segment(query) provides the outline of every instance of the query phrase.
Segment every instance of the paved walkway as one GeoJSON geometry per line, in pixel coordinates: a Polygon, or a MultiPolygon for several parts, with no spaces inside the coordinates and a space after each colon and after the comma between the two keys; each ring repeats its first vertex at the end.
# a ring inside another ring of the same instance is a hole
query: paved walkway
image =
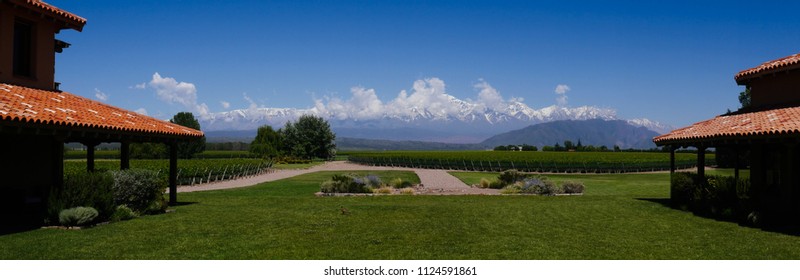
{"type": "Polygon", "coordinates": [[[177,192],[189,192],[213,190],[236,188],[250,186],[261,183],[274,181],[314,172],[323,171],[348,171],[393,170],[412,171],[416,173],[420,179],[421,183],[420,194],[439,194],[443,195],[470,194],[497,194],[499,190],[472,188],[450,174],[445,170],[419,169],[393,167],[360,165],[342,161],[337,161],[333,162],[329,162],[306,169],[279,170],[269,173],[233,180],[222,181],[205,184],[190,186],[179,186],[177,192]]]}

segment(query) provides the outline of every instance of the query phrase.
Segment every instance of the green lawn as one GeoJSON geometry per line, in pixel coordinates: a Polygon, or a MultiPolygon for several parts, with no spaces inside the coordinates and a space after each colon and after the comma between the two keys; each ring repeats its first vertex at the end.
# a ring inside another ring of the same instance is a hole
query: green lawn
{"type": "MultiPolygon", "coordinates": [[[[176,212],[105,225],[83,230],[44,229],[0,236],[0,258],[5,259],[800,259],[800,238],[698,217],[686,212],[671,209],[661,204],[668,196],[668,174],[582,175],[551,175],[552,180],[578,180],[587,184],[585,195],[553,197],[525,196],[387,196],[365,197],[314,197],[320,182],[329,178],[335,172],[321,172],[241,189],[178,194],[183,205],[175,207],[176,212]],[[348,208],[350,215],[342,215],[341,207],[348,208]]],[[[401,176],[416,180],[413,173],[372,172],[387,178],[401,176]]],[[[495,175],[491,174],[454,173],[468,181],[495,175]]]]}

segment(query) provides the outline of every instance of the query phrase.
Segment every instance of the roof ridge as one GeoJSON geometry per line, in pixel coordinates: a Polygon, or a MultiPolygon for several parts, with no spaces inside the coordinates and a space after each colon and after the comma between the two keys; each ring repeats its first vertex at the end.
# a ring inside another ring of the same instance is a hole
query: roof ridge
{"type": "Polygon", "coordinates": [[[791,55],[781,58],[765,62],[755,67],[741,71],[734,76],[735,80],[738,82],[745,80],[747,78],[751,78],[757,74],[769,71],[770,70],[779,70],[779,69],[795,65],[800,63],[800,52],[795,54],[791,55]]]}

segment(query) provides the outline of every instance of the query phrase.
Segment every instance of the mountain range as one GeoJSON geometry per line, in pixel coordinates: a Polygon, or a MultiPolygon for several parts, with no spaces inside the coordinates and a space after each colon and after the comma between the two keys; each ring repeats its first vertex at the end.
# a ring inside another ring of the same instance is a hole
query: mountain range
{"type": "Polygon", "coordinates": [[[526,144],[541,147],[548,145],[552,146],[556,144],[563,145],[564,140],[569,140],[576,144],[580,141],[585,146],[592,145],[597,147],[604,146],[610,148],[617,146],[623,149],[633,148],[638,149],[647,149],[656,147],[652,140],[658,133],[643,127],[632,126],[629,122],[618,120],[607,120],[596,119],[579,121],[572,120],[557,121],[529,126],[524,128],[496,135],[487,139],[479,144],[486,147],[493,147],[501,145],[517,145],[526,144]]]}
{"type": "MultiPolygon", "coordinates": [[[[253,106],[249,108],[208,114],[200,118],[201,126],[204,131],[234,130],[252,131],[262,125],[270,125],[276,128],[282,127],[287,121],[294,121],[300,116],[308,114],[320,116],[328,120],[337,136],[342,137],[401,141],[421,141],[449,143],[478,143],[497,134],[523,128],[535,124],[564,120],[619,120],[615,110],[590,106],[572,107],[554,105],[538,109],[534,109],[519,101],[502,102],[491,107],[478,102],[465,101],[450,95],[442,94],[444,103],[404,108],[397,108],[386,106],[380,111],[368,111],[365,107],[362,112],[354,112],[329,106],[319,105],[306,109],[284,108],[261,108],[253,106]]],[[[622,120],[633,126],[646,128],[661,133],[671,130],[670,126],[646,119],[622,120]]]]}
{"type": "MultiPolygon", "coordinates": [[[[565,140],[569,140],[577,144],[579,140],[583,145],[604,146],[611,148],[615,146],[622,148],[647,149],[655,147],[651,139],[660,134],[643,127],[637,127],[626,121],[595,119],[591,120],[576,120],[556,121],[532,125],[524,128],[495,135],[479,143],[463,144],[407,140],[387,140],[346,137],[337,135],[336,143],[339,150],[478,150],[489,149],[502,145],[517,145],[526,144],[541,147],[549,145],[562,144],[565,140]]],[[[207,132],[207,136],[210,142],[217,142],[240,141],[247,142],[252,141],[256,134],[254,130],[248,131],[207,132]]]]}

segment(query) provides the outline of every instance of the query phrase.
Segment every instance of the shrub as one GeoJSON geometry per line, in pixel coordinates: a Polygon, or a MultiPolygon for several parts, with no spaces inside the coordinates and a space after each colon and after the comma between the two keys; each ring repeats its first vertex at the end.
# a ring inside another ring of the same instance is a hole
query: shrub
{"type": "Polygon", "coordinates": [[[500,192],[503,194],[516,194],[521,193],[521,189],[518,183],[513,185],[509,185],[503,188],[502,188],[500,192]]]}
{"type": "Polygon", "coordinates": [[[137,217],[136,213],[131,209],[128,207],[124,205],[120,205],[116,207],[116,210],[109,220],[114,221],[120,221],[129,220],[134,218],[137,217]]]}
{"type": "Polygon", "coordinates": [[[541,195],[552,195],[563,194],[564,192],[563,188],[551,182],[547,181],[546,181],[544,185],[537,185],[537,186],[533,188],[534,193],[541,195]]]}
{"type": "Polygon", "coordinates": [[[507,186],[507,185],[500,181],[491,181],[488,186],[488,188],[493,189],[501,189],[507,186]]]}
{"type": "Polygon", "coordinates": [[[489,187],[491,183],[492,182],[487,179],[483,178],[481,178],[479,186],[481,188],[489,188],[489,187]]]}
{"type": "Polygon", "coordinates": [[[498,180],[503,183],[504,186],[510,185],[515,183],[526,178],[528,176],[527,175],[516,170],[512,169],[511,170],[507,170],[502,172],[498,175],[498,180]]]}
{"type": "Polygon", "coordinates": [[[394,190],[394,188],[386,186],[386,187],[375,188],[373,189],[373,193],[378,194],[392,194],[394,190]]]}
{"type": "Polygon", "coordinates": [[[372,189],[365,184],[363,178],[358,178],[358,179],[351,175],[334,175],[331,180],[326,181],[321,184],[321,192],[326,193],[371,193],[372,189]]]}
{"type": "Polygon", "coordinates": [[[370,174],[362,178],[356,178],[357,181],[362,183],[372,188],[380,188],[382,184],[382,182],[380,178],[376,175],[374,175],[370,174]]]}
{"type": "Polygon", "coordinates": [[[402,189],[407,188],[412,186],[412,183],[409,181],[404,180],[400,178],[396,178],[391,181],[390,180],[390,185],[396,189],[402,189]]]}
{"type": "Polygon", "coordinates": [[[80,226],[89,224],[97,218],[99,214],[97,210],[91,207],[76,207],[63,210],[59,213],[59,221],[62,225],[67,226],[80,226]]]}
{"type": "Polygon", "coordinates": [[[671,175],[671,187],[670,191],[671,203],[674,207],[685,209],[690,205],[693,199],[696,187],[694,178],[696,177],[694,174],[681,172],[676,172],[671,175]]]}
{"type": "Polygon", "coordinates": [[[414,195],[416,193],[414,189],[410,187],[407,187],[400,190],[400,193],[404,195],[414,195]]]}
{"type": "Polygon", "coordinates": [[[52,188],[48,197],[47,219],[52,223],[60,220],[60,214],[62,210],[76,207],[87,206],[96,209],[100,220],[105,220],[113,214],[114,210],[114,201],[112,192],[113,182],[113,178],[109,172],[98,171],[92,172],[86,172],[83,171],[65,174],[63,187],[60,189],[52,188]]]}
{"type": "Polygon", "coordinates": [[[140,213],[151,213],[154,209],[154,205],[160,209],[165,207],[164,199],[163,195],[166,189],[166,183],[162,178],[158,177],[156,171],[141,169],[128,169],[130,170],[113,171],[114,181],[113,190],[115,203],[128,206],[133,210],[140,213]]]}
{"type": "Polygon", "coordinates": [[[565,193],[570,194],[574,194],[583,193],[585,188],[584,184],[580,182],[568,181],[563,183],[562,184],[562,188],[564,192],[565,193]]]}
{"type": "Polygon", "coordinates": [[[512,194],[521,193],[528,194],[549,195],[553,195],[557,194],[564,193],[563,188],[558,186],[549,180],[545,177],[541,176],[536,176],[534,177],[529,177],[515,183],[507,186],[502,189],[501,193],[506,194],[512,194]]]}

